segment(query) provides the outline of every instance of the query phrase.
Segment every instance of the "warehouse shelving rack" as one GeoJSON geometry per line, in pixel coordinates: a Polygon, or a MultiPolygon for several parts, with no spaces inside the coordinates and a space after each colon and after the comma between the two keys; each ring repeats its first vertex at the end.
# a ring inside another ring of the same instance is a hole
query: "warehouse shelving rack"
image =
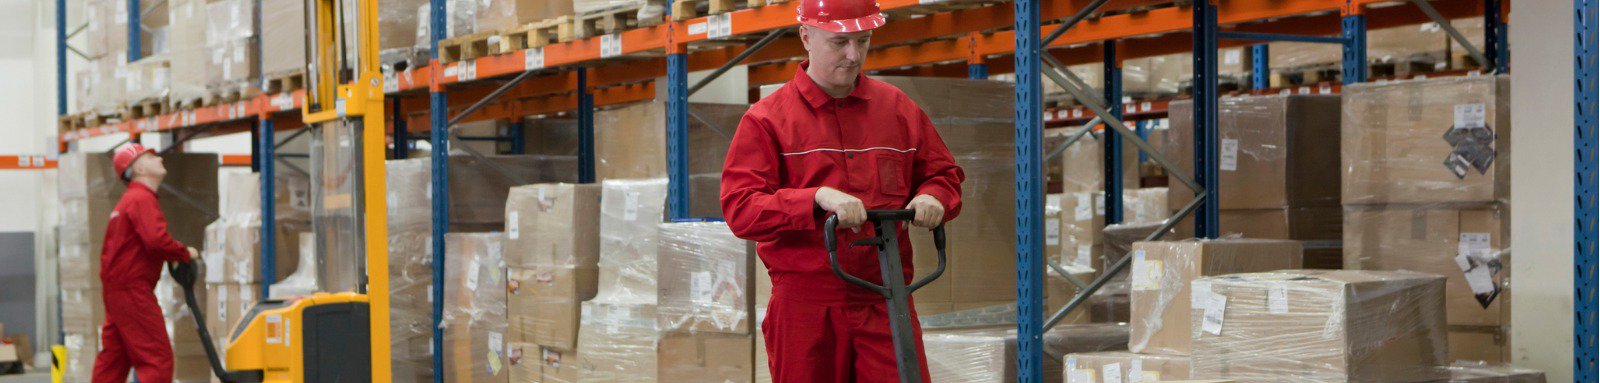
{"type": "MultiPolygon", "coordinates": [[[[992,73],[1016,73],[1016,141],[1019,382],[1040,382],[1043,332],[1052,324],[1043,317],[1043,165],[1042,128],[1045,124],[1103,126],[1107,156],[1119,156],[1121,136],[1135,137],[1125,123],[1165,117],[1167,99],[1121,103],[1121,62],[1126,59],[1184,52],[1194,52],[1193,97],[1197,124],[1194,184],[1203,193],[1183,211],[1196,213],[1196,232],[1211,238],[1217,235],[1217,194],[1216,49],[1249,46],[1253,63],[1250,83],[1256,92],[1267,92],[1269,50],[1258,41],[1292,41],[1337,44],[1344,48],[1344,83],[1366,81],[1365,36],[1369,29],[1474,16],[1486,17],[1485,48],[1472,56],[1486,67],[1505,72],[1505,0],[1015,0],[899,19],[876,31],[865,69],[880,74],[986,78],[992,73]],[[1041,102],[1041,74],[1063,85],[1083,106],[1046,110],[1041,102]],[[1102,61],[1106,80],[1097,95],[1062,66],[1102,61]]],[[[595,182],[593,111],[597,107],[655,98],[657,86],[666,86],[670,220],[688,220],[687,157],[688,96],[706,84],[688,84],[688,72],[717,69],[711,79],[733,65],[747,64],[751,85],[783,83],[799,68],[796,58],[805,54],[796,39],[782,34],[796,25],[793,2],[779,3],[441,65],[436,54],[445,28],[431,28],[430,63],[385,74],[385,91],[391,95],[393,158],[404,158],[414,139],[427,139],[432,147],[433,230],[434,296],[443,296],[444,233],[448,231],[447,153],[452,139],[510,141],[513,153],[521,152],[520,121],[501,138],[456,137],[450,128],[462,122],[570,113],[578,120],[580,182],[595,182]],[[427,125],[426,138],[410,126],[427,125]]],[[[1576,203],[1576,371],[1581,380],[1595,381],[1595,208],[1596,60],[1595,0],[1574,0],[1577,42],[1576,203]]],[[[248,131],[254,136],[250,164],[265,175],[274,173],[275,131],[303,128],[296,110],[305,102],[302,90],[67,132],[61,135],[63,152],[75,141],[96,136],[207,129],[213,134],[248,131]]],[[[1107,224],[1120,222],[1120,161],[1107,161],[1107,224]]],[[[57,62],[67,62],[66,0],[57,0],[57,62]]],[[[879,0],[886,12],[909,10],[937,0],[879,0]]],[[[58,114],[67,114],[66,65],[58,65],[58,114]]],[[[264,221],[273,219],[272,177],[262,177],[264,221]]],[[[272,229],[262,234],[263,270],[273,270],[272,229]]],[[[435,26],[446,21],[445,0],[431,0],[429,17],[435,26]]],[[[442,370],[442,333],[434,326],[435,370],[442,370]]],[[[130,30],[130,57],[137,57],[138,30],[130,30]]],[[[436,325],[442,313],[442,301],[434,300],[433,314],[436,325]]],[[[1338,84],[1321,84],[1319,93],[1337,92],[1338,84]]],[[[1465,37],[1441,22],[1463,46],[1465,37]]],[[[130,28],[138,28],[137,12],[130,12],[130,28]]],[[[264,273],[263,287],[271,284],[273,275],[264,273]]],[[[135,11],[141,0],[126,0],[135,11]]],[[[1081,294],[1066,309],[1082,303],[1081,294]]]]}

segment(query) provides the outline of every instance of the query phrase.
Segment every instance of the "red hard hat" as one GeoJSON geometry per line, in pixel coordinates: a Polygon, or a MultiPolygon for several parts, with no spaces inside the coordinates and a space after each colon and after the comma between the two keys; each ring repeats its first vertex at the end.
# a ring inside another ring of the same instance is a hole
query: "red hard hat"
{"type": "Polygon", "coordinates": [[[797,20],[803,24],[837,33],[849,33],[870,30],[884,25],[887,17],[881,13],[879,4],[874,0],[801,0],[797,8],[797,20]]]}
{"type": "Polygon", "coordinates": [[[154,151],[143,146],[140,144],[135,143],[122,146],[114,150],[113,163],[114,169],[118,176],[124,180],[128,179],[127,170],[140,155],[147,153],[153,153],[154,151]]]}

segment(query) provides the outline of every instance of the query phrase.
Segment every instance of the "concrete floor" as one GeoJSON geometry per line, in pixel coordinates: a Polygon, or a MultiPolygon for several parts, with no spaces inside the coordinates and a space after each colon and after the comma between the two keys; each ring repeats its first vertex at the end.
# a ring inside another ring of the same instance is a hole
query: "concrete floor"
{"type": "Polygon", "coordinates": [[[46,372],[32,372],[19,375],[0,375],[0,383],[48,383],[52,380],[50,374],[47,370],[46,372]]]}

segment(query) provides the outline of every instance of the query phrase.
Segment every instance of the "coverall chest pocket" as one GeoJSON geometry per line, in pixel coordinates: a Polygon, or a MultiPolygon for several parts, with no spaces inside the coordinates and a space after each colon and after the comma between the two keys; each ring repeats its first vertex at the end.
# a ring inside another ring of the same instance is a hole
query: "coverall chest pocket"
{"type": "Polygon", "coordinates": [[[875,157],[880,192],[886,195],[898,197],[906,197],[909,193],[909,183],[907,154],[893,151],[879,151],[875,157]]]}

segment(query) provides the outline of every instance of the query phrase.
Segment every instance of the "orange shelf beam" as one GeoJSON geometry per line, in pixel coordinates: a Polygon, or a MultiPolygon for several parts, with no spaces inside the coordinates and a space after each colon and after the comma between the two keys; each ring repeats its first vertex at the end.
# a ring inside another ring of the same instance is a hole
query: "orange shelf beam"
{"type": "Polygon", "coordinates": [[[55,169],[57,166],[57,160],[48,157],[44,155],[0,155],[0,170],[32,170],[55,169]]]}

